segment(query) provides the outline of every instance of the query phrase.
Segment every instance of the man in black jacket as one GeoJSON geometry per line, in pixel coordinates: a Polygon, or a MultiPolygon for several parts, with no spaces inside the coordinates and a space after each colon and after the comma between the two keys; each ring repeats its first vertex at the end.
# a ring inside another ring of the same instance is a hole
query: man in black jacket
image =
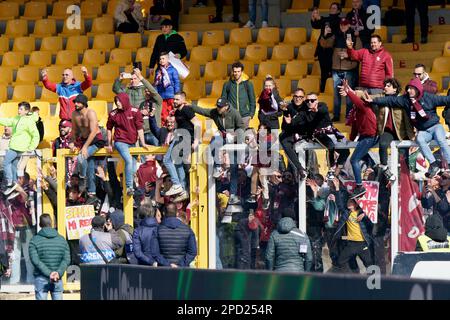
{"type": "Polygon", "coordinates": [[[161,28],[162,34],[157,37],[155,43],[151,57],[149,66],[150,70],[150,74],[153,74],[155,64],[158,62],[161,52],[172,52],[180,59],[184,58],[187,54],[187,49],[185,43],[184,38],[176,32],[173,28],[173,22],[169,19],[164,19],[161,23],[161,28]]]}

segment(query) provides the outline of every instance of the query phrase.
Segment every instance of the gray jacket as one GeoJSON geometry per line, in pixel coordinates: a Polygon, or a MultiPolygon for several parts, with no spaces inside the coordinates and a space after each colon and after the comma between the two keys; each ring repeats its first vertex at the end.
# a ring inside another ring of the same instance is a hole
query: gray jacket
{"type": "MultiPolygon", "coordinates": [[[[115,250],[125,245],[122,239],[115,233],[109,233],[93,229],[92,228],[91,232],[93,240],[97,246],[101,251],[108,261],[110,261],[116,257],[115,250]]],[[[83,235],[80,239],[79,243],[80,251],[80,259],[81,263],[94,264],[105,264],[105,262],[99,253],[94,246],[88,235],[83,235]]]]}
{"type": "Polygon", "coordinates": [[[278,223],[277,230],[274,230],[271,235],[268,244],[266,254],[266,266],[268,270],[298,272],[310,271],[312,263],[312,252],[309,237],[297,228],[293,219],[288,217],[283,217],[278,223]]]}

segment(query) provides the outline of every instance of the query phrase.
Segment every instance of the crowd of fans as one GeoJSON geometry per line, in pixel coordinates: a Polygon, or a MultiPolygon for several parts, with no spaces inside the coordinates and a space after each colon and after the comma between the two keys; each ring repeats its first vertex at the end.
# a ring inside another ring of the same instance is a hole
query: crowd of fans
{"type": "MultiPolygon", "coordinates": [[[[383,47],[381,38],[368,29],[360,1],[354,0],[352,11],[344,18],[340,18],[340,4],[332,3],[329,17],[322,17],[314,9],[311,22],[312,27],[322,29],[317,52],[321,64],[323,89],[327,77],[333,77],[335,90],[334,117],[330,118],[331,107],[320,101],[318,94],[297,88],[289,102],[280,97],[275,80],[268,74],[261,92],[256,92],[241,63],[235,62],[215,108],[204,108],[188,103],[189,97],[181,90],[178,72],[168,60],[168,50],[183,58],[187,53],[181,38],[171,31],[171,21],[161,23],[166,36],[158,37],[150,68],[159,62],[151,80],[145,79],[137,65],[131,74],[121,73],[114,83],[115,107],[109,114],[106,127],[101,126],[83,91],[90,87],[93,81],[84,67],[84,82],[75,81],[71,70],[65,70],[60,84],[52,83],[44,70],[42,74],[45,87],[57,93],[60,101],[60,136],[53,142],[53,155],[63,148],[78,152],[78,156],[67,158],[65,172],[66,206],[94,205],[96,215],[92,221],[92,231],[78,240],[67,240],[71,259],[65,264],[94,263],[127,263],[154,266],[186,267],[192,264],[198,252],[195,237],[190,227],[190,157],[201,141],[201,116],[212,120],[218,128],[209,145],[214,163],[212,175],[216,182],[217,216],[217,268],[258,269],[323,272],[329,269],[336,272],[359,272],[358,255],[366,267],[375,264],[386,272],[386,240],[389,233],[389,213],[390,185],[396,178],[388,168],[388,149],[392,140],[416,140],[418,147],[402,153],[409,164],[411,175],[418,184],[425,218],[435,215],[448,233],[450,208],[450,151],[440,116],[450,125],[450,96],[436,96],[436,84],[427,76],[424,65],[417,65],[410,82],[403,87],[393,76],[392,57],[383,47]],[[379,181],[378,222],[374,225],[356,201],[366,193],[362,181],[379,181]],[[352,128],[349,140],[358,141],[351,158],[349,149],[336,149],[336,144],[348,140],[332,123],[339,121],[341,96],[347,99],[346,123],[352,128]],[[327,150],[327,175],[321,175],[315,151],[307,151],[305,159],[299,159],[294,145],[315,141],[327,150]],[[298,229],[299,205],[298,184],[304,182],[307,186],[306,211],[307,221],[306,232],[298,229]],[[128,149],[137,145],[148,149],[151,145],[168,147],[164,156],[131,156],[128,149]],[[133,196],[134,225],[125,224],[121,180],[126,181],[126,196],[133,196]],[[119,171],[113,158],[94,155],[101,147],[110,152],[116,149],[126,165],[119,171]],[[349,194],[344,180],[356,180],[356,188],[349,194]],[[223,151],[222,146],[236,144],[246,147],[242,153],[237,148],[223,151]],[[327,269],[322,253],[326,244],[331,264],[327,269]],[[436,141],[441,149],[433,153],[429,146],[431,140],[436,141]],[[256,115],[259,121],[259,128],[251,128],[250,124],[256,115]],[[368,151],[379,144],[379,158],[368,151]],[[437,115],[437,106],[445,106],[444,115],[437,115]],[[122,81],[128,78],[130,83],[123,85],[122,81]]],[[[5,274],[11,283],[32,282],[34,276],[48,276],[39,263],[39,254],[29,252],[30,242],[36,231],[36,183],[25,170],[28,153],[36,149],[40,140],[38,109],[33,112],[29,103],[18,103],[18,117],[0,120],[0,124],[6,127],[0,143],[1,150],[6,152],[2,160],[3,172],[0,202],[1,237],[10,262],[5,274]],[[25,269],[21,268],[21,255],[25,258],[25,269]]],[[[38,172],[43,188],[56,212],[57,204],[56,166],[52,165],[47,172],[38,172]]],[[[52,225],[44,218],[39,235],[45,237],[52,225]]],[[[50,281],[57,281],[62,275],[60,270],[51,270],[50,281]]],[[[132,22],[121,22],[117,28],[136,28],[132,22]]],[[[448,248],[448,238],[430,238],[448,248]]],[[[127,9],[124,14],[130,21],[134,11],[127,9]]]]}

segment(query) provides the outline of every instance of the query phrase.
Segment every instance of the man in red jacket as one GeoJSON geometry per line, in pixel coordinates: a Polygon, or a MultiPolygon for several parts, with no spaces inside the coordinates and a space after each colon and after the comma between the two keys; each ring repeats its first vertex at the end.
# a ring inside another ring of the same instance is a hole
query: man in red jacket
{"type": "Polygon", "coordinates": [[[357,61],[361,62],[360,86],[365,88],[369,94],[378,94],[383,92],[385,78],[392,78],[394,75],[393,64],[393,60],[390,54],[386,51],[382,45],[381,37],[378,35],[372,35],[370,41],[370,49],[353,50],[353,41],[350,39],[347,40],[347,51],[350,58],[357,61]]]}
{"type": "Polygon", "coordinates": [[[81,94],[86,90],[92,85],[92,79],[88,72],[87,68],[83,66],[81,69],[85,79],[83,82],[76,81],[73,75],[73,71],[70,69],[66,69],[63,71],[61,83],[56,84],[51,82],[48,78],[46,69],[42,70],[41,74],[42,78],[42,82],[45,88],[53,92],[57,93],[59,97],[60,109],[59,117],[63,120],[72,120],[72,114],[75,109],[74,99],[80,94],[81,94]]]}
{"type": "Polygon", "coordinates": [[[119,93],[114,99],[117,108],[110,112],[107,123],[107,145],[105,148],[108,152],[112,153],[112,131],[114,127],[114,146],[124,160],[125,164],[125,177],[128,197],[134,195],[133,180],[136,164],[136,160],[130,155],[129,148],[134,147],[138,137],[140,142],[141,146],[148,149],[148,147],[145,141],[143,129],[143,119],[142,114],[139,109],[131,106],[128,95],[125,93],[119,93]]]}

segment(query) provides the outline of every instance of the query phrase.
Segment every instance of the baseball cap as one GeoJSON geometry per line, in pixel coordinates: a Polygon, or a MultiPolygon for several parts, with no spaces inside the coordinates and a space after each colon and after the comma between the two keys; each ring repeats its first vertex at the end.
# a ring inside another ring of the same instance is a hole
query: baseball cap
{"type": "Polygon", "coordinates": [[[341,18],[340,21],[340,25],[348,25],[350,24],[349,20],[345,18],[341,18]]]}
{"type": "Polygon", "coordinates": [[[80,94],[73,100],[75,104],[77,102],[83,104],[85,106],[87,106],[88,102],[88,97],[86,95],[80,94]]]}
{"type": "Polygon", "coordinates": [[[72,122],[68,120],[61,120],[59,124],[59,127],[70,127],[71,129],[72,125],[72,122]]]}
{"type": "Polygon", "coordinates": [[[228,101],[224,98],[219,98],[216,103],[216,106],[221,108],[227,106],[228,106],[228,101]]]}

